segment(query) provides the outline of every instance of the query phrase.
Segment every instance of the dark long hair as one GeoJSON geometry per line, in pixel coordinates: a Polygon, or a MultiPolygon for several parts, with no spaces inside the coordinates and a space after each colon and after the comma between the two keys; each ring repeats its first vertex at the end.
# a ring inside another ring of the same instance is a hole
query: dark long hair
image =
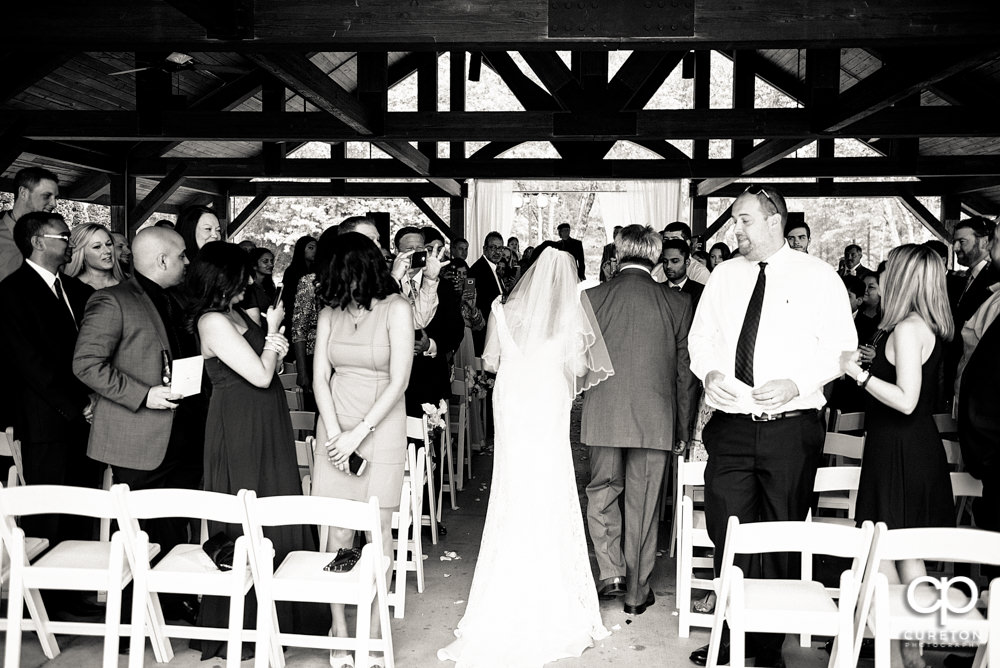
{"type": "Polygon", "coordinates": [[[291,262],[284,272],[282,279],[282,300],[285,311],[284,323],[286,332],[291,332],[291,323],[298,286],[301,278],[313,270],[315,265],[310,265],[305,258],[305,248],[311,242],[316,244],[316,238],[310,235],[306,235],[301,237],[295,242],[291,262]]]}
{"type": "Polygon", "coordinates": [[[370,309],[373,300],[385,298],[400,291],[399,287],[393,279],[380,250],[370,238],[355,232],[338,235],[332,246],[332,254],[324,270],[321,266],[319,296],[324,303],[344,309],[354,301],[365,309],[370,309]]]}
{"type": "Polygon", "coordinates": [[[195,240],[195,234],[198,222],[203,214],[210,214],[218,217],[217,212],[212,207],[201,205],[194,205],[185,208],[180,213],[174,226],[175,231],[179,233],[185,242],[186,255],[189,261],[193,263],[200,251],[195,240]]]}
{"type": "Polygon", "coordinates": [[[204,245],[194,262],[187,268],[186,287],[190,298],[189,313],[191,321],[191,328],[195,329],[197,321],[203,314],[211,312],[224,312],[228,310],[233,297],[248,286],[249,270],[246,252],[235,245],[220,241],[214,241],[204,245]]]}

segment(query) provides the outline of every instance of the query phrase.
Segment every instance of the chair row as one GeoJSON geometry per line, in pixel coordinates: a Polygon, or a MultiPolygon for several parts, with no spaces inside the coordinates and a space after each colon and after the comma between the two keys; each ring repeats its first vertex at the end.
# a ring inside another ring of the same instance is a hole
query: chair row
{"type": "MultiPolygon", "coordinates": [[[[691,611],[692,592],[697,589],[711,591],[716,587],[713,579],[698,577],[696,570],[713,570],[713,558],[703,553],[711,553],[715,548],[708,534],[704,511],[694,507],[702,501],[706,462],[689,462],[679,459],[674,503],[677,509],[674,520],[678,536],[676,566],[676,600],[680,637],[689,637],[691,626],[707,627],[711,625],[712,614],[691,611]]],[[[817,496],[816,507],[818,511],[833,511],[843,517],[813,516],[811,510],[807,520],[819,523],[838,524],[850,527],[855,526],[854,512],[861,468],[856,466],[834,466],[818,468],[813,489],[817,496]]],[[[951,478],[953,495],[960,505],[970,498],[982,496],[982,482],[966,472],[951,472],[951,478]]]]}
{"type": "Polygon", "coordinates": [[[964,528],[887,529],[883,523],[852,527],[811,522],[773,522],[741,524],[735,516],[729,519],[721,576],[715,583],[718,594],[709,647],[708,667],[717,666],[724,622],[728,622],[730,633],[730,665],[734,668],[744,666],[745,633],[787,632],[800,635],[803,646],[808,646],[811,635],[832,636],[834,640],[829,666],[848,668],[858,665],[861,643],[867,634],[875,638],[875,668],[890,668],[890,639],[978,646],[973,666],[1000,665],[1000,642],[989,642],[1000,636],[1000,578],[990,583],[988,602],[981,602],[970,579],[970,593],[946,585],[948,581],[921,577],[909,584],[892,583],[879,569],[885,564],[910,559],[1000,565],[1000,533],[964,528]],[[748,578],[735,563],[737,555],[755,555],[780,552],[799,553],[802,557],[800,579],[770,580],[748,578]],[[850,559],[852,565],[840,575],[838,588],[829,588],[811,578],[812,556],[818,554],[850,559]]]}
{"type": "Polygon", "coordinates": [[[5,667],[19,666],[22,631],[36,632],[46,656],[53,659],[59,652],[55,634],[104,636],[103,666],[118,666],[118,638],[130,637],[129,668],[142,666],[146,636],[159,663],[172,659],[171,637],[226,641],[228,645],[228,668],[239,666],[242,642],[256,642],[256,668],[283,667],[282,645],[354,650],[360,665],[368,665],[369,651],[383,651],[387,668],[394,666],[386,575],[391,562],[382,555],[378,502],[375,498],[366,503],[321,497],[295,496],[258,498],[253,491],[243,490],[237,495],[178,489],[131,491],[123,484],[108,490],[39,485],[0,489],[0,538],[9,557],[9,600],[6,624],[5,667]],[[264,528],[289,525],[335,526],[369,533],[370,539],[353,569],[339,574],[325,570],[332,556],[322,550],[291,552],[275,569],[273,544],[263,535],[264,528]],[[151,566],[160,550],[140,527],[142,520],[181,517],[201,520],[202,542],[208,539],[208,522],[242,527],[242,534],[235,539],[232,570],[220,570],[198,544],[179,544],[151,566]],[[120,528],[106,541],[64,541],[38,557],[32,555],[31,541],[16,524],[16,517],[39,514],[62,514],[115,520],[120,528]],[[356,637],[304,636],[278,627],[275,601],[311,601],[358,606],[356,637]],[[165,623],[159,601],[160,593],[216,595],[230,598],[230,614],[227,628],[176,626],[165,623]],[[60,622],[50,620],[39,592],[48,589],[108,592],[104,623],[60,622]],[[253,587],[259,605],[254,629],[243,629],[244,596],[253,587]],[[131,622],[120,624],[123,589],[133,581],[131,622]],[[377,606],[383,638],[370,639],[370,613],[377,606]],[[23,619],[23,604],[27,604],[28,618],[23,619]]]}

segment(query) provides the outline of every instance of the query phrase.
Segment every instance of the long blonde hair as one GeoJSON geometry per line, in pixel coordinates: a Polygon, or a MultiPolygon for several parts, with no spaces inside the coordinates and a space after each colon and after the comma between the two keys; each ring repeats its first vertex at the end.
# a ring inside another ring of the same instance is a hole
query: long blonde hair
{"type": "MultiPolygon", "coordinates": [[[[71,231],[71,238],[74,248],[71,261],[66,266],[64,271],[68,276],[75,277],[84,272],[84,250],[98,232],[105,232],[114,244],[114,240],[109,229],[102,225],[95,223],[85,223],[74,227],[71,231]]],[[[112,254],[112,274],[117,281],[121,282],[125,280],[124,273],[120,266],[117,256],[113,249],[112,254]]]]}
{"type": "Polygon", "coordinates": [[[912,312],[918,314],[936,335],[945,340],[951,340],[955,328],[947,296],[945,267],[939,255],[925,245],[905,244],[891,250],[888,256],[886,269],[880,281],[882,296],[883,318],[878,328],[889,332],[912,312]]]}

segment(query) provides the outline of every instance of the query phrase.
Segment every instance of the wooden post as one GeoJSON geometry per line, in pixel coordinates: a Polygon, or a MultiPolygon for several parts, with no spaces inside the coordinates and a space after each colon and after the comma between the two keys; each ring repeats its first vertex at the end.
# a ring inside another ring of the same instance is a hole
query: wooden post
{"type": "MultiPolygon", "coordinates": [[[[752,109],[755,105],[755,71],[753,63],[756,59],[756,51],[738,50],[733,53],[733,109],[752,109]]],[[[735,140],[731,141],[731,157],[739,158],[750,152],[753,147],[753,140],[735,140]]]]}
{"type": "MultiPolygon", "coordinates": [[[[438,85],[438,57],[436,51],[418,54],[417,85],[417,111],[437,112],[438,85]]],[[[437,157],[437,143],[432,141],[418,142],[417,149],[433,159],[437,157]]]]}
{"type": "Polygon", "coordinates": [[[134,230],[130,230],[128,226],[128,213],[135,208],[135,199],[136,181],[134,177],[130,177],[124,170],[119,174],[110,175],[110,203],[111,225],[112,231],[121,233],[127,236],[134,234],[134,230]]]}
{"type": "Polygon", "coordinates": [[[461,238],[465,238],[466,233],[465,224],[465,198],[461,197],[449,197],[450,207],[450,226],[452,233],[452,238],[456,239],[461,238]]]}
{"type": "MultiPolygon", "coordinates": [[[[450,52],[450,93],[449,108],[451,112],[460,112],[465,111],[466,87],[465,69],[466,51],[455,50],[450,52]]],[[[459,141],[454,141],[449,143],[449,158],[464,160],[466,156],[465,142],[459,141]]]]}
{"type": "MultiPolygon", "coordinates": [[[[284,85],[270,77],[266,77],[262,86],[262,112],[284,112],[286,105],[286,90],[284,85]]],[[[263,142],[262,151],[265,176],[281,176],[282,164],[285,158],[286,146],[284,142],[263,142]]]]}

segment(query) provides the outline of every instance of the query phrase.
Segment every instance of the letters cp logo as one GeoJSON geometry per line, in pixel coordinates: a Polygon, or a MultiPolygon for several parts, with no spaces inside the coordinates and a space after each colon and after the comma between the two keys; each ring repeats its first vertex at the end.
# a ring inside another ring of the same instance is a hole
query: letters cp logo
{"type": "Polygon", "coordinates": [[[907,604],[916,612],[922,614],[929,614],[939,612],[941,627],[947,626],[948,613],[963,614],[974,608],[978,599],[978,590],[976,584],[969,578],[964,576],[937,578],[925,575],[914,579],[908,586],[906,592],[907,604]],[[965,585],[972,594],[964,604],[953,604],[949,597],[950,590],[958,583],[965,585]],[[918,596],[917,591],[923,583],[938,591],[936,599],[932,600],[926,595],[918,596]]]}

